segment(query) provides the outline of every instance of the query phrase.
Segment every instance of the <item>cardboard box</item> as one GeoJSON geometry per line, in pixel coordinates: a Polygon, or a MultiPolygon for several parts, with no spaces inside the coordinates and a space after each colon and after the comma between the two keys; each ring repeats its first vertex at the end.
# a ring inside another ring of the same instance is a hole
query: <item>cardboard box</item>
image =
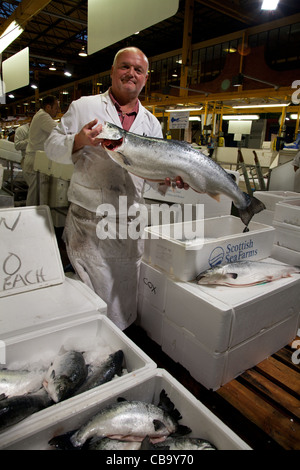
{"type": "Polygon", "coordinates": [[[249,224],[249,233],[243,233],[244,225],[239,218],[231,216],[224,216],[215,218],[192,221],[175,224],[155,226],[145,228],[146,237],[145,241],[144,260],[148,263],[161,269],[183,281],[192,281],[199,273],[217,265],[235,261],[264,259],[270,256],[275,231],[273,227],[253,222],[249,224]]]}
{"type": "Polygon", "coordinates": [[[146,371],[141,375],[119,385],[102,392],[97,392],[92,395],[83,397],[74,404],[69,400],[68,404],[58,404],[49,409],[40,412],[15,427],[14,431],[1,436],[0,448],[10,450],[46,450],[52,448],[47,444],[52,437],[78,428],[103,408],[115,402],[119,396],[123,397],[128,400],[139,400],[158,405],[160,391],[164,389],[183,417],[179,424],[188,426],[193,430],[189,437],[200,437],[209,441],[220,450],[251,450],[249,446],[225,425],[209,410],[167,372],[160,369],[146,371]]]}

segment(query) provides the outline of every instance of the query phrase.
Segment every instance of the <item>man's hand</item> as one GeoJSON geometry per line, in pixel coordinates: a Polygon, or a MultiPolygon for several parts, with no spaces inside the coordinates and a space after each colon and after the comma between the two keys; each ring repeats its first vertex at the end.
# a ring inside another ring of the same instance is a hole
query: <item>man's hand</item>
{"type": "Polygon", "coordinates": [[[95,119],[84,126],[79,133],[75,135],[73,150],[73,153],[79,150],[85,146],[93,146],[95,147],[101,145],[102,139],[97,138],[98,134],[102,131],[102,124],[96,125],[99,120],[95,119]]]}
{"type": "Polygon", "coordinates": [[[176,176],[175,180],[171,180],[169,177],[165,178],[165,183],[167,186],[171,186],[176,187],[180,189],[184,189],[187,190],[189,189],[189,185],[188,184],[183,182],[182,178],[180,176],[176,176]]]}

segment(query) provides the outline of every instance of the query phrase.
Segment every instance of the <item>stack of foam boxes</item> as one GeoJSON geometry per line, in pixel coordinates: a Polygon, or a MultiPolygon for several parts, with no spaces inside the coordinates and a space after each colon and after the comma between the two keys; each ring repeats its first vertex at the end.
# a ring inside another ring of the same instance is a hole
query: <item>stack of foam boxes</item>
{"type": "Polygon", "coordinates": [[[253,217],[253,221],[264,224],[273,225],[273,220],[274,222],[276,204],[288,200],[292,199],[296,199],[300,197],[299,193],[291,191],[255,191],[254,196],[265,204],[266,209],[253,217]]]}
{"type": "Polygon", "coordinates": [[[275,258],[285,263],[300,266],[300,193],[298,198],[288,199],[282,202],[277,203],[275,209],[273,225],[275,229],[275,236],[272,254],[275,258]]]}
{"type": "MultiPolygon", "coordinates": [[[[269,258],[273,244],[274,228],[255,223],[250,224],[250,232],[243,235],[242,230],[225,234],[231,223],[224,217],[213,220],[216,229],[215,238],[211,238],[197,250],[188,243],[184,250],[183,241],[167,239],[166,235],[146,240],[145,258],[142,264],[139,294],[139,322],[141,326],[154,341],[160,345],[166,354],[186,368],[194,378],[208,389],[216,390],[248,369],[254,366],[286,345],[296,337],[300,310],[300,275],[266,284],[240,288],[234,288],[222,286],[199,286],[195,280],[196,276],[214,262],[227,261],[236,261],[246,259],[269,261],[280,264],[280,262],[269,258]]],[[[151,227],[149,231],[159,233],[163,228],[151,227]]],[[[206,229],[204,235],[208,235],[206,229]]]]}

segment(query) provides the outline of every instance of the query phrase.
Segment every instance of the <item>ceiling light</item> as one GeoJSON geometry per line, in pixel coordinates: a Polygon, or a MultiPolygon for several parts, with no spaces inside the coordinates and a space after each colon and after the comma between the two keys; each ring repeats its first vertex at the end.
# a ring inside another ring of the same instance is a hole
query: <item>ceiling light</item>
{"type": "Polygon", "coordinates": [[[201,118],[198,116],[190,116],[189,119],[189,121],[199,121],[197,122],[201,121],[201,118]]]}
{"type": "Polygon", "coordinates": [[[53,61],[49,67],[49,70],[52,71],[56,71],[56,68],[54,63],[53,61]]]}
{"type": "Polygon", "coordinates": [[[279,0],[263,0],[263,3],[261,9],[264,10],[276,10],[279,2],[279,0]]]}
{"type": "Polygon", "coordinates": [[[0,37],[0,54],[25,30],[15,21],[13,21],[4,32],[0,37]]]}
{"type": "Polygon", "coordinates": [[[290,103],[279,103],[275,104],[256,104],[248,105],[234,106],[231,108],[236,109],[241,109],[260,108],[271,108],[286,107],[290,105],[290,103]]]}
{"type": "Polygon", "coordinates": [[[88,54],[87,54],[85,46],[82,46],[81,50],[78,55],[82,57],[87,57],[88,54]]]}
{"type": "Polygon", "coordinates": [[[200,111],[204,108],[202,107],[198,108],[190,108],[174,109],[167,109],[164,111],[169,112],[178,112],[195,111],[200,111]]]}
{"type": "Polygon", "coordinates": [[[8,97],[12,99],[16,97],[12,94],[9,94],[8,97]]]}
{"type": "Polygon", "coordinates": [[[259,120],[260,118],[260,116],[258,115],[224,115],[222,119],[225,120],[259,120]]]}
{"type": "Polygon", "coordinates": [[[36,89],[38,88],[38,82],[34,80],[32,81],[31,82],[31,86],[30,84],[31,88],[36,89]]]}
{"type": "Polygon", "coordinates": [[[298,115],[296,114],[291,114],[290,117],[290,119],[294,120],[298,119],[298,115]]]}

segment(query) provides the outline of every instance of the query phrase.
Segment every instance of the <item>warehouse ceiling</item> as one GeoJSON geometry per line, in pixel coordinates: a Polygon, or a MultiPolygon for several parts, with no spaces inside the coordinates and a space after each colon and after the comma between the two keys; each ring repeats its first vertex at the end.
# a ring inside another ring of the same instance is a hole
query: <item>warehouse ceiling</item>
{"type": "MultiPolygon", "coordinates": [[[[149,57],[174,50],[182,47],[185,10],[185,0],[180,0],[178,11],[174,16],[107,48],[84,58],[78,55],[83,46],[87,46],[87,0],[7,0],[0,3],[0,33],[1,35],[11,20],[17,18],[25,30],[2,54],[2,61],[28,46],[30,53],[30,72],[39,78],[41,92],[63,85],[70,81],[81,79],[103,71],[109,70],[115,53],[119,48],[129,45],[133,45],[142,49],[149,57]],[[65,66],[71,66],[73,70],[73,77],[68,79],[63,74],[65,66]],[[49,66],[53,61],[57,71],[49,71],[49,66]]],[[[192,35],[192,44],[233,33],[251,27],[296,14],[300,12],[299,0],[280,0],[278,9],[274,12],[261,12],[261,6],[262,0],[195,0],[194,9],[192,35]]],[[[32,94],[32,90],[20,89],[15,98],[25,97],[32,94]]],[[[99,18],[99,28],[101,28],[101,18],[99,18]]]]}

